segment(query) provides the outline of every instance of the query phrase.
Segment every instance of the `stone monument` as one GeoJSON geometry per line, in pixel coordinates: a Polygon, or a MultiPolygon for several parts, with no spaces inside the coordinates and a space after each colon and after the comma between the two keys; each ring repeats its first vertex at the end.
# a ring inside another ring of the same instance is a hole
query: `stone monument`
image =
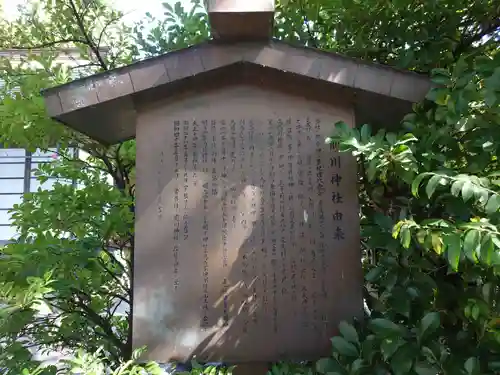
{"type": "Polygon", "coordinates": [[[199,361],[222,361],[235,363],[315,359],[330,352],[330,337],[337,332],[338,322],[362,315],[362,283],[356,162],[351,155],[337,153],[324,143],[340,119],[352,126],[367,123],[390,126],[398,123],[414,102],[422,100],[431,85],[427,77],[308,48],[293,46],[271,38],[274,6],[272,1],[207,0],[213,40],[44,91],[49,116],[102,142],[112,144],[136,137],[137,149],[136,247],[134,253],[134,280],[133,339],[135,347],[148,346],[147,359],[163,362],[197,357],[199,361]]]}

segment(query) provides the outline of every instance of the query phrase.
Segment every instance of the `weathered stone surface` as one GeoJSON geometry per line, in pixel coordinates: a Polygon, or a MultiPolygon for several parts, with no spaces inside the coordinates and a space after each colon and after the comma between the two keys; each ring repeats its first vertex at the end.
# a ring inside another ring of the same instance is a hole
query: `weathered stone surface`
{"type": "Polygon", "coordinates": [[[331,134],[334,122],[341,120],[353,125],[353,110],[339,98],[332,98],[328,104],[247,85],[236,85],[216,91],[192,94],[181,101],[161,101],[153,107],[139,110],[137,130],[137,178],[135,274],[134,291],[134,346],[148,346],[147,358],[163,362],[174,360],[186,361],[193,356],[202,361],[221,361],[238,363],[314,359],[330,354],[330,337],[336,333],[340,321],[362,315],[362,282],[356,163],[354,156],[333,152],[323,140],[331,134]]]}

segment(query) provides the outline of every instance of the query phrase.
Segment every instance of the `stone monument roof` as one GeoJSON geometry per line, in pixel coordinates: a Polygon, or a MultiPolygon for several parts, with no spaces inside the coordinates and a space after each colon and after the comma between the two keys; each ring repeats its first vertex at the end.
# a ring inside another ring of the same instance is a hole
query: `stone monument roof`
{"type": "Polygon", "coordinates": [[[265,40],[250,42],[229,42],[211,41],[81,79],[43,91],[49,116],[91,137],[107,144],[112,144],[135,137],[135,112],[142,106],[161,99],[180,98],[184,95],[202,90],[211,90],[234,84],[247,84],[285,92],[317,100],[330,99],[332,95],[339,95],[352,101],[358,125],[368,122],[374,125],[387,127],[398,123],[405,114],[411,111],[411,104],[422,100],[431,86],[429,78],[422,75],[311,48],[298,47],[276,40],[265,40]]]}

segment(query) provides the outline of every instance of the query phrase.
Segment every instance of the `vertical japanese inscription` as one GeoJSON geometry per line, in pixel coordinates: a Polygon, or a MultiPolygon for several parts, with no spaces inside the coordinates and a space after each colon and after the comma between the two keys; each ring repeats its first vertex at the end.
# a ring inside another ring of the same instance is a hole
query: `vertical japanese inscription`
{"type": "Polygon", "coordinates": [[[341,168],[341,157],[338,155],[330,157],[330,161],[331,167],[335,168],[335,172],[331,178],[331,183],[335,189],[332,193],[332,201],[335,207],[335,210],[333,214],[333,220],[336,224],[334,228],[333,235],[333,240],[336,242],[345,240],[345,235],[344,228],[342,224],[343,218],[343,213],[340,208],[344,201],[344,197],[337,188],[341,185],[342,177],[339,173],[341,168]]]}
{"type": "Polygon", "coordinates": [[[208,144],[209,138],[208,140],[209,135],[208,126],[208,121],[203,119],[202,124],[202,139],[201,162],[203,165],[203,171],[206,172],[206,165],[208,162],[208,144]]]}
{"type": "Polygon", "coordinates": [[[286,209],[285,186],[284,174],[281,172],[285,170],[288,155],[285,129],[285,124],[282,119],[278,119],[277,124],[278,137],[277,142],[277,152],[279,176],[278,193],[279,191],[279,235],[280,255],[279,259],[280,267],[281,296],[285,296],[288,292],[286,288],[287,282],[287,251],[286,230],[287,226],[286,219],[286,209]]]}
{"type": "MultiPolygon", "coordinates": [[[[174,290],[179,289],[179,252],[197,247],[198,270],[202,270],[203,278],[198,284],[196,294],[201,301],[201,329],[206,330],[220,318],[225,326],[238,327],[245,333],[253,334],[252,329],[272,329],[278,339],[282,325],[287,326],[292,322],[304,332],[304,342],[319,336],[316,332],[331,330],[327,312],[331,305],[332,296],[327,293],[332,276],[328,271],[331,260],[330,247],[347,238],[343,221],[345,187],[342,186],[341,159],[323,148],[321,120],[316,118],[277,118],[260,121],[245,119],[175,121],[174,130],[175,189],[173,196],[173,280],[174,290]],[[195,208],[197,217],[186,214],[195,208]],[[217,309],[219,316],[212,316],[217,309]],[[217,267],[216,273],[209,267],[217,267]],[[203,203],[203,211],[198,210],[203,203]]],[[[158,172],[158,218],[169,211],[162,206],[160,190],[163,182],[158,172]]],[[[166,150],[159,154],[160,168],[172,151],[166,150]]],[[[182,289],[187,287],[181,277],[182,289]]]]}
{"type": "Polygon", "coordinates": [[[180,227],[179,204],[179,196],[180,194],[179,183],[180,145],[180,121],[174,121],[174,157],[175,167],[174,174],[175,172],[176,185],[174,193],[174,212],[175,212],[173,224],[173,246],[172,250],[173,254],[173,287],[174,291],[177,291],[179,284],[179,260],[180,238],[180,227]]]}
{"type": "MultiPolygon", "coordinates": [[[[306,245],[302,240],[301,247],[301,296],[302,318],[302,327],[309,328],[311,324],[310,313],[310,293],[312,292],[308,286],[307,270],[310,269],[310,280],[314,283],[317,277],[316,262],[316,238],[311,234],[312,230],[312,225],[310,220],[304,220],[307,222],[306,227],[309,234],[309,241],[306,245]]],[[[315,211],[313,196],[315,192],[315,186],[313,177],[316,161],[313,154],[306,154],[306,168],[307,204],[304,211],[313,214],[315,211]]],[[[309,146],[313,138],[313,131],[310,119],[306,117],[304,131],[307,144],[309,146]]]]}
{"type": "Polygon", "coordinates": [[[160,152],[159,164],[159,168],[157,170],[157,178],[156,176],[157,182],[157,211],[158,219],[161,220],[163,215],[164,206],[163,205],[163,189],[162,178],[161,178],[164,167],[165,157],[165,151],[162,149],[160,152]]]}
{"type": "MultiPolygon", "coordinates": [[[[208,205],[209,197],[209,183],[205,182],[203,185],[203,225],[202,227],[203,231],[202,235],[203,261],[203,298],[202,309],[203,313],[202,324],[202,329],[206,330],[209,326],[209,320],[208,316],[209,312],[209,256],[208,252],[209,228],[209,224],[208,220],[209,214],[209,209],[208,205]]],[[[202,121],[202,146],[201,150],[202,156],[202,163],[206,163],[208,160],[208,121],[202,121]]]]}
{"type": "MultiPolygon", "coordinates": [[[[262,301],[264,314],[268,314],[268,273],[267,268],[268,254],[268,250],[266,238],[266,206],[270,200],[264,193],[266,185],[266,179],[264,167],[267,162],[265,159],[265,148],[261,147],[259,155],[259,185],[260,191],[259,218],[260,226],[259,230],[260,236],[260,251],[262,259],[261,284],[262,284],[262,301]]],[[[264,136],[263,132],[259,135],[264,136]]]]}
{"type": "MultiPolygon", "coordinates": [[[[225,119],[221,120],[219,125],[221,152],[221,157],[223,170],[221,175],[222,203],[221,207],[222,211],[222,269],[224,270],[228,268],[228,200],[229,196],[227,178],[227,161],[228,157],[227,138],[228,131],[225,119]]],[[[229,323],[229,311],[228,300],[229,282],[226,276],[224,277],[222,283],[223,309],[223,323],[226,327],[229,323]]]]}
{"type": "Polygon", "coordinates": [[[198,158],[199,154],[198,143],[199,137],[200,127],[197,121],[193,121],[192,126],[192,136],[191,140],[192,156],[192,176],[191,180],[194,187],[198,186],[198,166],[199,160],[198,158]]]}
{"type": "Polygon", "coordinates": [[[231,167],[231,171],[235,171],[237,160],[236,148],[237,140],[237,135],[236,122],[233,118],[230,123],[230,149],[231,167]]]}
{"type": "Polygon", "coordinates": [[[305,194],[304,189],[306,185],[305,182],[305,158],[302,152],[304,129],[300,119],[295,120],[297,156],[298,177],[297,184],[298,194],[297,198],[300,209],[299,232],[298,239],[299,243],[298,264],[296,259],[293,260],[291,266],[291,287],[293,292],[292,297],[293,299],[299,293],[301,304],[296,308],[302,308],[303,295],[302,284],[305,282],[306,272],[304,272],[305,262],[305,257],[306,249],[304,244],[306,225],[306,217],[307,213],[305,203],[305,194]]]}
{"type": "Polygon", "coordinates": [[[270,204],[271,208],[270,219],[271,255],[272,304],[272,315],[273,329],[274,333],[278,333],[278,304],[277,300],[278,296],[278,279],[277,270],[278,266],[277,251],[278,243],[277,239],[276,210],[276,156],[275,144],[276,138],[274,134],[275,129],[274,128],[275,125],[273,119],[268,119],[268,147],[269,157],[268,161],[270,169],[269,173],[270,185],[270,204]]]}
{"type": "MultiPolygon", "coordinates": [[[[312,317],[313,327],[318,330],[322,329],[318,323],[320,319],[318,308],[319,303],[318,298],[321,297],[326,298],[326,274],[327,270],[326,257],[326,252],[325,233],[326,229],[325,224],[325,216],[323,200],[325,191],[324,180],[324,168],[322,156],[322,150],[321,146],[323,142],[321,138],[321,123],[319,119],[316,118],[314,127],[316,154],[316,182],[318,202],[318,207],[319,239],[318,245],[320,261],[320,272],[321,294],[316,289],[312,294],[311,298],[312,306],[312,317]]],[[[320,320],[325,320],[323,315],[320,320]]]]}
{"type": "Polygon", "coordinates": [[[297,298],[296,271],[296,256],[295,254],[297,246],[295,214],[296,197],[294,193],[296,184],[294,166],[297,161],[298,156],[295,150],[295,142],[293,134],[293,126],[292,119],[288,118],[285,123],[286,135],[286,142],[287,156],[286,161],[287,181],[286,188],[287,194],[286,205],[288,208],[288,236],[286,243],[290,250],[288,253],[288,259],[290,263],[289,281],[291,298],[292,304],[296,304],[297,298]]]}
{"type": "MultiPolygon", "coordinates": [[[[258,297],[257,295],[258,279],[259,279],[257,271],[257,249],[258,245],[256,240],[257,222],[257,187],[252,182],[251,187],[250,210],[249,218],[251,226],[250,246],[252,250],[251,255],[251,286],[252,296],[251,300],[256,306],[258,297]]],[[[256,159],[255,150],[255,124],[251,119],[248,123],[248,139],[249,161],[249,171],[254,171],[256,159]]],[[[251,312],[251,320],[254,325],[258,323],[257,309],[253,308],[251,312]]]]}

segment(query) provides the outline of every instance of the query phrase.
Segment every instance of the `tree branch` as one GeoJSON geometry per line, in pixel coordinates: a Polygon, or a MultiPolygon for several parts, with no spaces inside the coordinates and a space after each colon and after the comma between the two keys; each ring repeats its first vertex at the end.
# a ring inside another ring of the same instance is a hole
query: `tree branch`
{"type": "Polygon", "coordinates": [[[460,41],[460,42],[454,50],[453,55],[456,59],[463,53],[474,43],[479,41],[483,38],[491,34],[492,34],[500,28],[500,14],[498,14],[493,17],[493,21],[491,22],[479,32],[475,34],[468,37],[463,36],[460,41]]]}
{"type": "Polygon", "coordinates": [[[103,37],[106,30],[112,23],[119,21],[122,17],[120,14],[120,17],[116,17],[109,19],[103,27],[98,38],[97,46],[99,46],[101,45],[102,37],[103,37]]]}
{"type": "Polygon", "coordinates": [[[79,298],[75,299],[75,304],[79,306],[86,314],[88,318],[103,330],[105,334],[104,338],[111,340],[118,349],[119,347],[122,352],[125,349],[124,344],[115,334],[109,321],[107,321],[101,316],[91,309],[79,298]]]}
{"type": "Polygon", "coordinates": [[[121,280],[118,278],[116,274],[109,269],[99,257],[96,258],[101,267],[113,278],[118,285],[122,288],[124,292],[127,292],[129,288],[128,288],[122,284],[121,280]]]}
{"type": "Polygon", "coordinates": [[[69,43],[76,43],[88,45],[87,41],[81,39],[75,38],[66,38],[68,39],[63,39],[55,41],[48,42],[32,46],[9,46],[10,49],[21,50],[25,50],[42,49],[54,46],[58,44],[69,43]]]}
{"type": "Polygon", "coordinates": [[[99,50],[99,46],[95,44],[89,35],[85,27],[82,16],[79,13],[73,0],[69,0],[69,4],[72,12],[76,20],[78,26],[84,38],[87,42],[86,44],[89,46],[97,59],[100,65],[103,70],[108,70],[107,65],[101,55],[99,50]]]}

